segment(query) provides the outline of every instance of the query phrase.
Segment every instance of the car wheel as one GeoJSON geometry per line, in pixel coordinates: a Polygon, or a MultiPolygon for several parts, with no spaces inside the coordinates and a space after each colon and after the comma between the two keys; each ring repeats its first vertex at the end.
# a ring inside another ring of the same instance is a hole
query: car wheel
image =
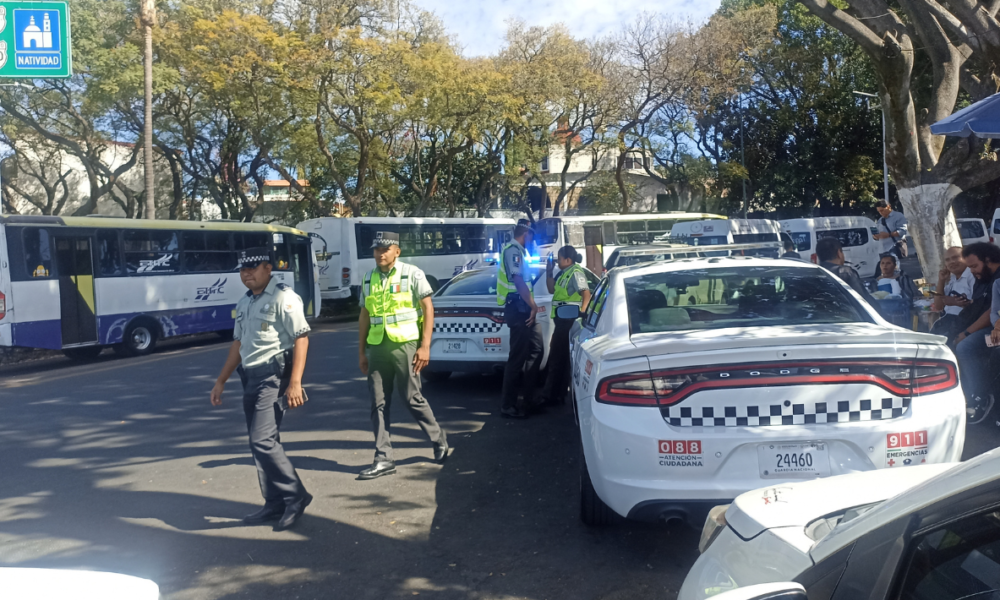
{"type": "Polygon", "coordinates": [[[122,343],[115,350],[120,354],[128,356],[142,356],[151,353],[155,348],[158,336],[155,328],[151,321],[141,320],[129,325],[124,334],[122,343]]]}
{"type": "Polygon", "coordinates": [[[451,375],[452,371],[429,371],[425,369],[421,371],[421,375],[429,382],[435,383],[444,381],[448,379],[451,375]]]}
{"type": "Polygon", "coordinates": [[[79,361],[83,361],[95,359],[102,351],[104,347],[97,345],[93,346],[90,346],[74,348],[68,348],[63,350],[64,355],[73,360],[79,361]]]}
{"type": "Polygon", "coordinates": [[[601,500],[594,489],[582,451],[580,457],[580,478],[581,498],[580,513],[582,522],[589,526],[595,527],[612,525],[621,518],[601,500]]]}

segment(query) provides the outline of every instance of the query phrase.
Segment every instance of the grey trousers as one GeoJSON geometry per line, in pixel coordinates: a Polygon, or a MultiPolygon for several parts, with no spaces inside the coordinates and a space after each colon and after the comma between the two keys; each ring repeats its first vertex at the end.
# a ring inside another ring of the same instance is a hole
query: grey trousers
{"type": "Polygon", "coordinates": [[[289,504],[304,496],[306,491],[280,442],[280,427],[284,412],[277,400],[287,387],[288,381],[279,377],[277,368],[259,367],[245,370],[241,366],[239,371],[244,387],[243,403],[249,437],[250,447],[256,465],[261,492],[267,506],[277,507],[289,504]]]}
{"type": "Polygon", "coordinates": [[[400,396],[411,414],[434,445],[443,445],[446,441],[446,435],[439,425],[426,399],[422,396],[420,376],[414,373],[412,364],[418,345],[417,341],[398,343],[385,339],[381,344],[367,347],[367,356],[369,363],[368,385],[372,401],[371,417],[376,443],[375,460],[393,460],[393,456],[389,430],[391,425],[390,410],[393,390],[398,388],[400,396]]]}

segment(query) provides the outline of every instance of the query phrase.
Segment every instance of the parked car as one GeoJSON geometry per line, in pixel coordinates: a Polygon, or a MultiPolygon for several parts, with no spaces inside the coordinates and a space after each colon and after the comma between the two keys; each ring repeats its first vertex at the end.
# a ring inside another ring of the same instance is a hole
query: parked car
{"type": "MultiPolygon", "coordinates": [[[[712,246],[710,251],[708,246],[695,246],[685,243],[674,243],[666,242],[622,247],[614,251],[605,266],[605,273],[613,268],[669,260],[718,256],[767,256],[778,257],[782,251],[782,246],[780,242],[763,242],[712,246]]],[[[781,235],[787,237],[783,232],[781,235]]]]}
{"type": "Polygon", "coordinates": [[[978,242],[991,242],[991,237],[983,219],[975,218],[960,218],[956,220],[963,246],[978,242]]]}
{"type": "Polygon", "coordinates": [[[867,275],[874,270],[879,261],[881,249],[880,242],[871,236],[876,230],[876,223],[867,217],[855,216],[841,217],[805,218],[784,220],[780,222],[781,227],[792,239],[803,258],[818,264],[818,258],[815,251],[817,241],[823,237],[837,237],[843,248],[845,259],[861,273],[867,275]]]}
{"type": "MultiPolygon", "coordinates": [[[[575,332],[572,348],[574,403],[582,441],[581,516],[587,524],[606,524],[621,516],[642,520],[683,519],[696,522],[708,509],[768,482],[776,484],[853,472],[959,460],[964,445],[965,401],[958,381],[956,359],[941,337],[894,328],[845,284],[822,268],[800,260],[748,257],[721,257],[664,261],[614,269],[604,278],[575,332]]],[[[560,317],[569,317],[577,309],[560,307],[560,317]]]]}
{"type": "MultiPolygon", "coordinates": [[[[421,372],[429,381],[446,379],[454,372],[471,372],[488,373],[502,370],[508,359],[509,351],[509,328],[504,326],[504,309],[496,302],[497,266],[464,272],[453,278],[434,295],[435,319],[430,364],[421,372]]],[[[547,363],[549,344],[554,327],[551,317],[551,295],[547,290],[544,267],[536,265],[530,268],[536,305],[546,308],[536,317],[543,329],[543,369],[547,363]]],[[[599,279],[588,270],[583,269],[592,289],[596,288],[599,279]]]]}
{"type": "Polygon", "coordinates": [[[820,600],[865,598],[875,600],[890,598],[903,600],[962,599],[996,600],[1000,585],[1000,451],[994,450],[964,463],[920,466],[896,471],[855,473],[814,481],[766,487],[742,495],[727,507],[717,507],[702,532],[702,553],[687,576],[678,595],[679,600],[766,598],[757,594],[769,586],[772,593],[784,589],[789,595],[780,598],[820,600]],[[799,596],[790,592],[800,587],[799,596]]]}

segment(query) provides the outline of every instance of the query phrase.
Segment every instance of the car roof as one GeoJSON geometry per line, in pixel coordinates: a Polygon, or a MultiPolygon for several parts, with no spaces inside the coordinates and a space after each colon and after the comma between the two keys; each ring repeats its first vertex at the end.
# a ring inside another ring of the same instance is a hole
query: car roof
{"type": "Polygon", "coordinates": [[[874,226],[875,222],[867,216],[840,216],[838,217],[823,217],[803,218],[787,219],[779,221],[782,227],[789,227],[793,225],[803,225],[809,227],[822,229],[826,228],[847,227],[854,225],[863,224],[869,226],[874,226]]]}
{"type": "MultiPolygon", "coordinates": [[[[614,273],[621,277],[629,277],[651,273],[723,268],[740,267],[783,267],[809,269],[823,269],[819,266],[802,260],[749,256],[724,256],[722,257],[708,257],[682,258],[617,267],[608,273],[614,273]]],[[[705,246],[701,250],[709,250],[711,246],[705,246]]]]}
{"type": "Polygon", "coordinates": [[[835,528],[830,534],[816,543],[810,551],[811,558],[817,563],[856,540],[863,535],[897,519],[904,517],[977,487],[1000,480],[1000,450],[994,449],[948,470],[892,498],[853,520],[835,528]]]}

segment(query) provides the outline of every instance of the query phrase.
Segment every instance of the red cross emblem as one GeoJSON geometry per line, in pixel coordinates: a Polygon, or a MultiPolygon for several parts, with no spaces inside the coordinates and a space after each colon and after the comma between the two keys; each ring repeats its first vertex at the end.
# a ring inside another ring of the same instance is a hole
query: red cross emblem
{"type": "Polygon", "coordinates": [[[890,459],[888,463],[889,466],[891,467],[895,465],[896,464],[894,460],[895,459],[890,459]]]}

